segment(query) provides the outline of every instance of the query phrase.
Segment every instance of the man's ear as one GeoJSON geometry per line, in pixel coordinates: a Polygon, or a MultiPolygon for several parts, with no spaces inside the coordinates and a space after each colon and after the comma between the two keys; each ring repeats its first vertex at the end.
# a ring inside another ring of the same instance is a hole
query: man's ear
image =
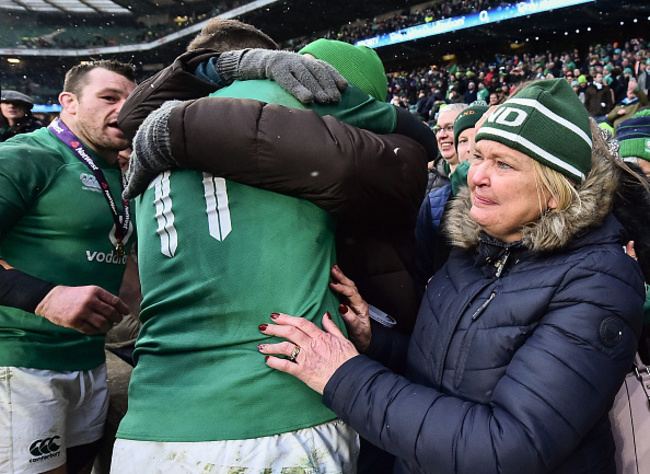
{"type": "Polygon", "coordinates": [[[59,95],[59,102],[65,111],[71,114],[76,114],[78,103],[76,95],[70,92],[61,92],[59,95]]]}

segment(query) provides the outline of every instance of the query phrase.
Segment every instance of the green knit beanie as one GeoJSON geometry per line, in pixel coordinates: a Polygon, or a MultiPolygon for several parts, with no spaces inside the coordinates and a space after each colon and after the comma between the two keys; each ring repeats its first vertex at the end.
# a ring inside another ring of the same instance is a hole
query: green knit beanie
{"type": "Polygon", "coordinates": [[[454,140],[456,151],[458,146],[458,138],[461,132],[469,128],[473,128],[489,107],[484,101],[479,101],[482,103],[473,103],[459,114],[456,118],[453,125],[454,136],[454,140]]]}
{"type": "Polygon", "coordinates": [[[645,110],[636,113],[632,117],[621,122],[616,129],[616,137],[620,144],[619,152],[622,158],[635,157],[650,161],[650,110],[645,110]]]}
{"type": "Polygon", "coordinates": [[[376,52],[372,49],[365,46],[356,46],[336,40],[320,39],[309,44],[300,50],[299,54],[310,54],[316,58],[325,61],[335,68],[342,76],[352,84],[358,87],[379,101],[385,102],[387,95],[387,81],[384,66],[376,52]]]}
{"type": "Polygon", "coordinates": [[[475,137],[476,142],[485,139],[496,141],[521,152],[535,160],[581,183],[591,168],[591,159],[592,141],[588,114],[578,97],[566,80],[562,79],[540,80],[530,84],[495,109],[482,124],[475,137]]]}

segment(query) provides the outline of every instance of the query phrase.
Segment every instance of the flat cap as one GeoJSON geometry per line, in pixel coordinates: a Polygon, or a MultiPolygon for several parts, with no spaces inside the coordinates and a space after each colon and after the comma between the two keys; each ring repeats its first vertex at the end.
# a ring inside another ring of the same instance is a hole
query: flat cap
{"type": "Polygon", "coordinates": [[[22,102],[30,106],[30,109],[34,104],[33,99],[27,95],[13,90],[2,90],[0,98],[0,102],[22,102]]]}

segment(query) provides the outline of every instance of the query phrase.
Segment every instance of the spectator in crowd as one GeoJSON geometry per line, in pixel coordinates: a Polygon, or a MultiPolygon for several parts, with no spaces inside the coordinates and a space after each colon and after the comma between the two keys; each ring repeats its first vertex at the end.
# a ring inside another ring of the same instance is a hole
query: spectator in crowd
{"type": "Polygon", "coordinates": [[[456,118],[454,122],[454,142],[459,162],[469,164],[473,158],[475,143],[474,139],[476,132],[475,126],[487,111],[489,107],[486,103],[480,101],[476,101],[467,108],[462,111],[456,118]]]}
{"type": "Polygon", "coordinates": [[[634,72],[633,71],[630,67],[626,67],[623,71],[622,75],[623,77],[623,81],[626,86],[630,81],[631,80],[635,80],[634,72]]]}
{"type": "Polygon", "coordinates": [[[643,53],[638,49],[637,48],[634,52],[633,57],[633,62],[631,66],[634,72],[634,75],[638,78],[641,71],[641,66],[646,66],[645,61],[646,62],[645,58],[643,58],[643,53]]]}
{"type": "Polygon", "coordinates": [[[581,94],[580,93],[580,84],[577,80],[573,80],[569,83],[576,94],[577,95],[581,94]]]}
{"type": "Polygon", "coordinates": [[[487,103],[489,99],[489,95],[490,93],[484,83],[480,82],[478,84],[477,100],[481,100],[486,102],[487,103]]]}
{"type": "Polygon", "coordinates": [[[28,133],[43,127],[43,123],[34,116],[31,111],[34,104],[33,99],[25,94],[11,90],[2,90],[0,98],[0,111],[7,125],[0,126],[0,143],[18,134],[24,133],[28,133]]]}
{"type": "Polygon", "coordinates": [[[492,83],[492,79],[494,78],[498,79],[498,73],[496,69],[496,65],[495,63],[491,63],[488,67],[488,71],[485,75],[485,85],[488,86],[492,83]]]}
{"type": "Polygon", "coordinates": [[[437,188],[449,183],[449,176],[455,169],[458,164],[458,155],[457,157],[454,141],[454,132],[453,127],[454,121],[461,111],[467,108],[467,104],[462,103],[446,105],[440,109],[436,120],[436,124],[433,130],[435,134],[439,152],[439,156],[434,161],[429,163],[429,181],[427,187],[426,194],[437,188]]]}
{"type": "Polygon", "coordinates": [[[639,69],[637,75],[637,82],[641,90],[647,95],[648,93],[648,89],[650,85],[650,79],[649,81],[650,72],[647,67],[650,62],[650,59],[647,60],[639,61],[639,69]]]}
{"type": "Polygon", "coordinates": [[[573,71],[566,68],[567,67],[563,65],[562,72],[563,70],[563,76],[562,76],[567,82],[571,83],[574,79],[573,71]]]}
{"type": "Polygon", "coordinates": [[[287,340],[259,347],[268,366],[298,377],[323,396],[323,402],[367,439],[398,455],[394,473],[457,472],[567,472],[576,473],[615,472],[614,443],[607,413],[634,358],[641,329],[645,291],[640,265],[623,251],[622,225],[610,213],[616,189],[624,171],[565,79],[540,81],[527,86],[488,116],[476,134],[476,154],[468,175],[468,189],[454,199],[445,228],[454,246],[447,264],[430,279],[411,340],[402,340],[370,322],[367,307],[354,285],[338,268],[332,268],[332,288],[348,298],[348,304],[340,310],[347,323],[352,343],[345,338],[327,315],[323,316],[324,331],[301,318],[275,312],[260,331],[287,340]],[[292,362],[279,358],[297,354],[292,362]],[[512,140],[514,134],[525,140],[512,140]]]}
{"type": "Polygon", "coordinates": [[[577,77],[577,81],[579,85],[579,88],[577,92],[579,98],[581,102],[584,105],[586,95],[586,91],[589,84],[587,79],[585,75],[582,74],[577,77]]]}
{"type": "Polygon", "coordinates": [[[498,101],[499,104],[503,103],[509,97],[510,93],[510,85],[506,82],[502,82],[499,88],[497,89],[498,101]]]}
{"type": "Polygon", "coordinates": [[[407,100],[405,96],[397,92],[394,92],[391,99],[390,104],[396,107],[407,109],[408,109],[408,104],[407,100]]]}
{"type": "Polygon", "coordinates": [[[609,67],[605,68],[605,71],[609,71],[609,74],[604,74],[603,82],[608,85],[614,96],[614,104],[618,104],[620,102],[626,97],[627,83],[620,67],[612,67],[608,65],[609,67]]]}
{"type": "Polygon", "coordinates": [[[136,86],[132,66],[115,61],[103,60],[76,66],[69,70],[59,99],[62,107],[60,118],[45,128],[24,134],[0,144],[0,346],[0,392],[7,403],[0,403],[0,472],[89,473],[104,430],[108,401],[104,345],[105,333],[129,312],[127,304],[117,296],[127,264],[133,230],[128,203],[120,199],[123,177],[117,164],[117,154],[130,143],[117,126],[117,116],[125,100],[136,86]]]}
{"type": "Polygon", "coordinates": [[[602,72],[604,81],[606,78],[611,77],[614,70],[614,66],[609,62],[605,64],[604,65],[598,62],[595,64],[596,70],[596,72],[602,72]]]}
{"type": "Polygon", "coordinates": [[[429,124],[433,126],[435,125],[435,118],[439,112],[441,107],[445,106],[446,104],[444,96],[440,87],[435,86],[432,91],[429,101],[430,110],[429,115],[429,124]]]}
{"type": "Polygon", "coordinates": [[[611,111],[614,106],[614,99],[613,94],[609,87],[603,83],[603,73],[596,73],[591,84],[587,88],[585,92],[585,98],[584,105],[589,115],[595,119],[597,123],[604,122],[607,118],[607,114],[611,111]]]}
{"type": "Polygon", "coordinates": [[[498,73],[494,75],[493,75],[486,84],[490,91],[490,93],[495,92],[498,90],[500,84],[499,79],[500,77],[498,73]]]}
{"type": "Polygon", "coordinates": [[[477,94],[478,92],[474,81],[469,81],[467,85],[467,89],[464,95],[464,102],[468,104],[470,104],[477,100],[477,94]]]}
{"type": "Polygon", "coordinates": [[[431,93],[426,94],[423,90],[419,94],[417,103],[416,104],[416,111],[420,119],[424,121],[424,122],[428,122],[433,104],[431,100],[431,93]]]}
{"type": "Polygon", "coordinates": [[[449,104],[461,104],[465,103],[463,95],[460,94],[457,86],[452,86],[450,90],[448,95],[447,102],[449,104]]]}
{"type": "Polygon", "coordinates": [[[620,123],[626,120],[632,116],[638,111],[648,106],[648,96],[640,89],[635,81],[629,81],[627,88],[627,96],[615,107],[611,111],[607,116],[607,122],[616,129],[620,123]]]}
{"type": "Polygon", "coordinates": [[[489,107],[483,102],[475,102],[458,114],[454,122],[454,141],[459,162],[454,172],[450,174],[449,182],[440,187],[433,189],[425,198],[420,208],[415,230],[417,255],[416,261],[419,283],[424,286],[431,277],[446,261],[449,255],[450,248],[449,244],[440,231],[448,201],[451,196],[456,196],[462,186],[467,186],[467,172],[474,154],[474,137],[476,133],[475,126],[487,111],[489,107]]]}

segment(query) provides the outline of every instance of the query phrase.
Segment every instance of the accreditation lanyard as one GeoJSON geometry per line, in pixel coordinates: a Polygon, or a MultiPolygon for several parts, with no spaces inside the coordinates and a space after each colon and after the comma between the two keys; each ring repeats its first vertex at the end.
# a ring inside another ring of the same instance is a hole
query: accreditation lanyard
{"type": "MultiPolygon", "coordinates": [[[[115,247],[117,255],[121,258],[125,253],[124,245],[122,241],[128,232],[130,224],[129,202],[122,199],[122,215],[118,213],[116,202],[110,190],[105,175],[93,159],[89,150],[85,147],[68,127],[56,117],[48,127],[75,155],[78,159],[88,167],[98,182],[105,197],[113,216],[115,227],[115,236],[116,240],[115,247]]],[[[123,173],[120,171],[122,192],[126,185],[126,179],[123,173]]]]}

